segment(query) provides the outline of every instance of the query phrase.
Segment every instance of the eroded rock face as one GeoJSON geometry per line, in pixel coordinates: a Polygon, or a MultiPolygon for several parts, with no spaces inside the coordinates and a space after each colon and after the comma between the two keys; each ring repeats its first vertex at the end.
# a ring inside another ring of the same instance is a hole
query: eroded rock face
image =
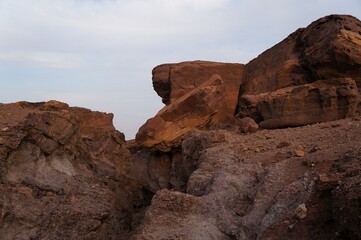
{"type": "MultiPolygon", "coordinates": [[[[245,65],[244,76],[240,90],[237,112],[241,117],[250,116],[259,122],[273,118],[271,126],[294,126],[296,121],[299,126],[314,122],[307,109],[300,109],[295,104],[292,109],[291,105],[295,99],[288,100],[289,94],[284,95],[284,107],[282,101],[269,101],[266,106],[272,110],[281,107],[284,113],[275,114],[274,118],[270,115],[264,116],[264,108],[255,107],[251,101],[261,98],[265,95],[272,96],[286,91],[290,88],[301,89],[294,86],[303,86],[307,89],[307,84],[319,81],[325,81],[326,86],[336,78],[351,79],[355,81],[355,89],[351,95],[361,87],[361,22],[352,16],[338,15],[330,15],[314,22],[306,28],[298,30],[281,42],[263,53],[258,57],[245,65]]],[[[319,121],[329,121],[348,116],[343,114],[325,114],[326,111],[339,112],[337,104],[325,111],[321,109],[320,113],[313,113],[322,116],[319,121]]],[[[319,100],[314,99],[314,105],[319,101],[321,107],[325,101],[331,101],[336,96],[332,93],[324,95],[319,100]]],[[[353,99],[352,104],[345,107],[351,109],[353,115],[356,111],[353,99]]],[[[310,99],[303,99],[296,104],[305,104],[310,99]]],[[[336,81],[334,88],[340,87],[336,81]]]]}
{"type": "Polygon", "coordinates": [[[255,95],[243,95],[243,99],[246,105],[241,111],[248,114],[251,108],[254,112],[253,115],[259,119],[261,128],[278,128],[294,126],[298,126],[351,117],[355,114],[360,98],[355,81],[349,78],[345,79],[334,79],[322,80],[311,83],[293,87],[283,88],[272,92],[255,95]]]}
{"type": "Polygon", "coordinates": [[[131,228],[133,203],[137,187],[136,183],[127,176],[131,169],[129,152],[125,147],[124,135],[114,129],[112,122],[113,115],[77,108],[71,108],[61,102],[52,101],[32,104],[24,102],[0,105],[0,237],[5,240],[16,239],[114,239],[120,236],[126,237],[131,228]]]}
{"type": "Polygon", "coordinates": [[[339,237],[347,239],[356,239],[360,237],[359,219],[360,207],[357,203],[360,199],[359,182],[359,144],[358,137],[361,132],[360,120],[345,119],[337,122],[325,123],[290,129],[266,130],[247,135],[241,135],[226,131],[193,131],[182,144],[182,155],[184,160],[195,163],[196,169],[190,176],[185,193],[167,190],[158,191],[154,197],[151,205],[146,212],[144,222],[132,239],[240,239],[244,240],[265,239],[335,239],[339,237]],[[300,151],[304,152],[302,156],[295,154],[300,151]]]}
{"type": "Polygon", "coordinates": [[[163,104],[170,104],[210,79],[213,74],[218,74],[224,82],[227,93],[226,100],[227,98],[227,105],[231,114],[233,114],[235,110],[235,105],[237,102],[238,94],[238,90],[242,80],[243,70],[244,65],[242,64],[221,63],[217,62],[199,61],[193,61],[191,62],[186,62],[171,64],[166,64],[160,65],[154,68],[152,73],[153,75],[153,86],[158,95],[162,97],[163,104]]]}
{"type": "Polygon", "coordinates": [[[178,100],[165,107],[154,117],[148,120],[139,130],[136,136],[136,141],[142,146],[148,148],[154,148],[165,152],[169,151],[173,147],[180,146],[183,136],[193,129],[207,129],[228,117],[227,110],[227,106],[225,86],[224,82],[219,75],[213,75],[210,79],[188,93],[179,98],[178,100]]]}
{"type": "Polygon", "coordinates": [[[332,78],[353,78],[360,88],[361,82],[360,83],[361,62],[361,22],[357,19],[351,16],[339,15],[330,15],[314,22],[306,28],[297,30],[280,43],[269,49],[256,58],[245,65],[243,82],[240,89],[240,96],[244,94],[256,94],[274,91],[281,88],[292,86],[305,84],[320,80],[332,78]]]}
{"type": "MultiPolygon", "coordinates": [[[[160,119],[163,110],[154,118],[150,120],[139,130],[138,143],[148,148],[156,146],[159,150],[169,150],[171,146],[179,147],[182,135],[194,128],[200,128],[194,122],[194,118],[184,117],[187,111],[193,114],[193,107],[200,113],[204,107],[198,104],[179,107],[180,100],[206,82],[214,74],[219,74],[224,84],[226,105],[224,109],[227,117],[220,121],[218,126],[235,125],[232,119],[234,115],[240,118],[250,117],[265,128],[290,127],[325,121],[330,121],[358,114],[361,108],[360,88],[361,84],[361,22],[352,16],[340,15],[330,15],[314,22],[306,28],[300,29],[293,33],[284,40],[245,65],[208,62],[200,61],[161,65],[153,69],[153,87],[162,98],[164,103],[168,105],[165,109],[176,108],[183,108],[181,112],[174,111],[166,121],[160,119]],[[185,127],[175,128],[169,126],[173,125],[178,126],[180,122],[185,127]]],[[[218,101],[218,98],[208,98],[212,101],[218,101]]]]}

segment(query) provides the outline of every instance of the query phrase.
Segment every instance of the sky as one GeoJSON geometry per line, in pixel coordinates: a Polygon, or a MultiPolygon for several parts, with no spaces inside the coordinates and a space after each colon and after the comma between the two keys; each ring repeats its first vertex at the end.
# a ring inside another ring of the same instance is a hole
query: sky
{"type": "Polygon", "coordinates": [[[114,126],[126,135],[126,139],[132,139],[141,125],[148,119],[153,116],[164,106],[152,87],[151,72],[154,67],[160,64],[194,60],[204,60],[224,62],[246,63],[282,40],[300,27],[305,27],[318,18],[331,14],[349,14],[361,19],[361,0],[181,0],[0,0],[0,103],[7,103],[21,101],[35,102],[53,100],[65,102],[72,106],[89,108],[95,111],[114,113],[114,126]]]}

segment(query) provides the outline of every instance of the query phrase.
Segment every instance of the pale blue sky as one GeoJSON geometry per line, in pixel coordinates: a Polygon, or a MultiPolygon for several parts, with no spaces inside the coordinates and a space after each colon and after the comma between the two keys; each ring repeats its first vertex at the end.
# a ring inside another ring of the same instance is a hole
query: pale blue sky
{"type": "Polygon", "coordinates": [[[100,111],[115,113],[114,123],[117,129],[125,133],[127,139],[133,138],[139,127],[163,106],[160,99],[153,90],[151,79],[151,68],[163,63],[191,60],[203,60],[246,63],[296,30],[323,16],[334,13],[349,14],[361,18],[361,0],[239,0],[70,0],[0,0],[0,85],[1,89],[0,102],[29,101],[44,101],[54,99],[65,102],[73,106],[80,106],[100,111]]]}

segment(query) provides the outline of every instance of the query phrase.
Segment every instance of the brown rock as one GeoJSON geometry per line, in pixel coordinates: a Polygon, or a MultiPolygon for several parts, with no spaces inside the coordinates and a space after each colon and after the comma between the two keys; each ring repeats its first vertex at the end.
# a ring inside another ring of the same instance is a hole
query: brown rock
{"type": "Polygon", "coordinates": [[[355,112],[359,97],[356,84],[352,79],[332,79],[328,80],[317,81],[313,83],[295,87],[284,88],[273,92],[249,96],[243,96],[244,99],[248,99],[254,108],[256,108],[262,120],[259,126],[266,128],[275,128],[305,125],[325,121],[334,120],[352,116],[355,112]]]}
{"type": "Polygon", "coordinates": [[[305,155],[304,151],[300,150],[295,150],[295,156],[298,157],[303,157],[305,155]]]}
{"type": "Polygon", "coordinates": [[[137,183],[125,176],[131,167],[129,161],[130,155],[125,146],[124,136],[115,130],[111,122],[112,115],[79,108],[71,108],[66,104],[54,101],[43,103],[33,103],[21,102],[13,104],[2,104],[0,110],[0,129],[7,129],[0,132],[0,139],[7,139],[0,147],[0,225],[1,239],[108,239],[116,237],[125,239],[130,229],[133,204],[131,198],[138,188],[137,183]],[[133,185],[133,190],[128,189],[133,185]]]}
{"type": "Polygon", "coordinates": [[[257,131],[259,127],[257,123],[251,118],[250,117],[246,117],[238,120],[237,123],[239,126],[241,132],[246,133],[253,133],[257,131]]]}
{"type": "Polygon", "coordinates": [[[166,64],[158,66],[153,69],[153,86],[158,95],[162,97],[162,101],[167,105],[174,102],[181,97],[210,79],[213,74],[218,74],[223,81],[227,92],[226,98],[227,100],[227,107],[230,115],[233,115],[238,99],[238,90],[242,80],[243,70],[243,64],[220,63],[216,62],[200,61],[194,61],[192,62],[185,62],[174,64],[166,64]]]}
{"type": "MultiPolygon", "coordinates": [[[[300,86],[312,83],[318,80],[343,79],[353,79],[356,83],[352,85],[355,93],[361,85],[361,39],[360,35],[361,29],[361,22],[352,16],[338,15],[330,15],[314,22],[306,28],[297,30],[283,41],[263,53],[258,57],[245,65],[244,76],[240,90],[237,112],[240,117],[250,116],[258,122],[265,120],[273,120],[262,124],[266,127],[285,127],[332,120],[345,117],[344,113],[336,114],[340,111],[335,109],[329,114],[323,113],[317,113],[320,118],[318,122],[312,115],[312,110],[302,108],[294,112],[292,117],[287,116],[287,109],[282,109],[286,114],[281,113],[277,116],[264,115],[268,108],[275,104],[284,105],[275,100],[263,107],[256,104],[262,94],[271,95],[276,92],[281,93],[281,88],[288,92],[289,87],[300,86]]],[[[315,92],[308,94],[308,98],[314,98],[314,102],[322,106],[329,97],[326,93],[319,93],[315,92]]],[[[350,103],[346,101],[345,106],[352,105],[348,109],[352,110],[352,114],[356,113],[360,97],[350,103]]],[[[285,93],[285,99],[279,100],[289,102],[288,108],[301,104],[296,99],[288,100],[285,93]]],[[[346,96],[351,91],[340,88],[337,95],[346,96]]],[[[305,103],[311,100],[304,97],[301,102],[305,103]]],[[[297,87],[295,91],[304,91],[297,87]]],[[[336,89],[341,86],[336,83],[336,89]]],[[[335,108],[331,106],[329,110],[335,108]]]]}
{"type": "Polygon", "coordinates": [[[147,148],[155,148],[162,151],[169,151],[171,147],[180,146],[180,138],[193,129],[206,129],[217,124],[227,117],[226,107],[227,105],[225,98],[226,93],[224,84],[219,75],[213,75],[209,80],[164,108],[153,118],[149,119],[139,130],[136,136],[137,143],[147,148]]]}
{"type": "Polygon", "coordinates": [[[290,146],[291,144],[292,143],[285,141],[280,142],[277,146],[277,148],[281,148],[290,146]]]}
{"type": "Polygon", "coordinates": [[[305,203],[301,204],[296,208],[295,212],[295,216],[299,219],[304,219],[307,215],[307,209],[305,204],[303,204],[305,203]]]}
{"type": "Polygon", "coordinates": [[[361,24],[359,20],[351,16],[339,15],[330,15],[314,22],[304,29],[300,29],[293,33],[280,43],[266,51],[245,66],[243,83],[241,87],[241,94],[256,94],[273,91],[281,88],[309,83],[319,79],[338,78],[353,78],[360,87],[361,83],[361,56],[360,52],[361,44],[361,38],[359,33],[361,30],[361,24]]]}

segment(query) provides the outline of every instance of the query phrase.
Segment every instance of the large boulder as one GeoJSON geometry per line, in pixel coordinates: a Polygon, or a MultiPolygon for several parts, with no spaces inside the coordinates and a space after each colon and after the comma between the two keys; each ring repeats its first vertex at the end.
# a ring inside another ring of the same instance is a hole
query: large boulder
{"type": "Polygon", "coordinates": [[[281,88],[309,83],[318,80],[333,78],[353,78],[360,88],[361,85],[361,23],[356,17],[341,15],[330,15],[315,21],[306,28],[300,29],[290,35],[284,40],[266,51],[245,65],[243,82],[240,89],[240,94],[256,94],[273,91],[281,88]]]}
{"type": "Polygon", "coordinates": [[[191,91],[205,82],[208,81],[213,74],[218,74],[223,80],[227,93],[226,97],[227,101],[228,110],[230,114],[234,113],[238,97],[238,90],[242,81],[243,69],[244,65],[242,64],[223,63],[203,61],[192,61],[190,62],[184,62],[173,64],[165,64],[158,66],[153,69],[153,86],[158,95],[162,97],[162,101],[167,105],[172,103],[187,93],[191,91]]]}
{"type": "Polygon", "coordinates": [[[126,175],[131,169],[129,152],[125,147],[124,135],[116,130],[112,124],[113,115],[97,112],[93,112],[87,109],[70,107],[66,104],[54,101],[43,103],[33,103],[21,102],[13,104],[1,104],[0,112],[0,239],[112,239],[116,237],[126,237],[131,228],[132,220],[133,198],[136,187],[136,183],[126,175]]]}
{"type": "MultiPolygon", "coordinates": [[[[279,89],[278,94],[288,87],[305,85],[304,89],[309,87],[307,84],[322,80],[329,80],[337,78],[352,78],[355,82],[355,90],[352,94],[360,88],[361,84],[361,22],[357,19],[351,16],[339,15],[330,15],[314,22],[306,28],[297,30],[281,42],[263,53],[259,56],[245,65],[244,76],[240,90],[237,112],[240,117],[250,116],[259,122],[273,117],[269,115],[264,119],[264,111],[260,112],[260,108],[255,109],[253,104],[249,104],[250,96],[259,96],[254,98],[263,98],[262,94],[275,95],[272,93],[279,89]]],[[[302,107],[296,112],[295,110],[293,118],[301,118],[310,117],[310,120],[305,119],[301,121],[297,125],[307,124],[315,122],[307,109],[302,107]]],[[[324,111],[320,121],[328,121],[337,119],[334,114],[328,114],[324,111]]],[[[322,98],[318,98],[321,106],[323,101],[333,101],[326,98],[334,98],[335,94],[327,95],[323,94],[322,98]]],[[[270,100],[267,106],[273,109],[280,107],[281,101],[272,103],[270,100]],[[271,106],[276,103],[279,106],[271,106]]],[[[288,118],[289,111],[283,111],[286,115],[284,117],[280,111],[274,118],[288,118]]],[[[303,105],[308,99],[299,99],[299,104],[303,105]]],[[[339,107],[336,105],[332,105],[338,109],[328,108],[332,112],[338,111],[339,107]]],[[[338,118],[349,116],[346,114],[339,114],[338,118]]],[[[283,108],[287,108],[289,102],[287,99],[283,108]]],[[[351,106],[347,106],[350,110],[355,105],[353,100],[351,106]]],[[[333,87],[338,88],[339,86],[337,82],[333,81],[336,85],[333,87]]],[[[287,126],[286,121],[279,125],[287,126]]],[[[330,82],[324,84],[329,86],[330,82]]],[[[290,126],[295,125],[291,123],[290,126]]]]}
{"type": "Polygon", "coordinates": [[[172,147],[180,146],[182,137],[187,133],[194,129],[208,129],[228,117],[225,84],[219,75],[213,75],[210,79],[162,109],[156,116],[148,120],[139,130],[136,136],[137,143],[146,148],[154,148],[165,152],[170,151],[172,147]]]}

